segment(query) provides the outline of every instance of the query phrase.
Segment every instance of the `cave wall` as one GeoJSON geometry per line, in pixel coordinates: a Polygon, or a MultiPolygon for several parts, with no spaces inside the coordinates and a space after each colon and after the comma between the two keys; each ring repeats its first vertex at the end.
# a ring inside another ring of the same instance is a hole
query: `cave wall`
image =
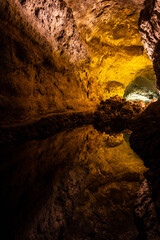
{"type": "MultiPolygon", "coordinates": [[[[56,112],[65,111],[69,109],[82,109],[91,107],[95,104],[89,103],[86,90],[83,85],[84,83],[78,74],[73,64],[69,62],[68,56],[62,56],[63,47],[68,40],[70,33],[68,33],[68,38],[63,40],[63,42],[59,39],[55,42],[54,38],[59,38],[58,35],[61,31],[61,25],[56,31],[58,32],[53,32],[56,37],[49,35],[49,29],[47,27],[43,29],[43,25],[36,21],[36,15],[32,18],[32,12],[30,9],[31,17],[26,15],[25,15],[31,5],[28,3],[35,1],[23,1],[22,8],[22,12],[20,9],[20,3],[12,1],[0,1],[0,28],[1,32],[0,39],[0,50],[1,54],[0,61],[0,98],[1,122],[10,122],[22,119],[32,118],[33,116],[46,114],[50,112],[56,112]],[[58,46],[61,50],[57,50],[58,46]],[[27,16],[29,20],[27,22],[27,16]]],[[[72,43],[68,51],[71,56],[78,58],[76,54],[76,50],[80,40],[76,40],[78,34],[74,28],[74,21],[72,15],[67,13],[70,10],[60,10],[62,1],[58,1],[57,6],[57,11],[62,11],[62,18],[66,25],[62,27],[67,30],[65,26],[72,27],[72,42],[76,42],[76,44],[72,43]]],[[[82,55],[78,57],[83,57],[83,49],[82,51],[82,55]]],[[[48,26],[44,19],[45,26],[48,26]]],[[[56,25],[54,21],[53,26],[56,25]]]]}
{"type": "Polygon", "coordinates": [[[143,5],[143,1],[130,0],[126,2],[122,0],[103,1],[101,0],[94,1],[50,0],[39,1],[19,0],[0,0],[0,27],[1,31],[0,42],[0,97],[1,123],[7,123],[14,122],[18,120],[25,120],[55,112],[62,112],[70,110],[76,111],[94,108],[99,102],[117,94],[123,96],[126,87],[136,78],[140,76],[146,78],[146,71],[151,77],[151,81],[154,81],[154,73],[152,69],[152,64],[145,53],[140,38],[138,30],[138,23],[139,13],[143,5]]]}
{"type": "Polygon", "coordinates": [[[160,17],[160,1],[158,0],[146,0],[145,3],[145,7],[141,13],[139,23],[139,29],[144,47],[147,53],[151,60],[152,60],[154,69],[156,76],[157,88],[160,89],[160,70],[159,72],[160,66],[160,47],[159,49],[160,43],[160,27],[159,23],[160,17]]]}
{"type": "Polygon", "coordinates": [[[117,94],[123,96],[125,88],[134,80],[139,77],[146,79],[146,75],[153,75],[149,78],[154,82],[155,80],[152,65],[145,52],[138,31],[138,21],[140,12],[143,7],[143,1],[128,1],[118,0],[104,1],[100,0],[94,1],[93,0],[83,1],[65,0],[73,10],[73,15],[82,38],[86,44],[91,58],[91,62],[89,68],[89,72],[87,68],[88,77],[92,80],[95,79],[100,87],[101,91],[101,98],[108,98],[117,94]]]}
{"type": "Polygon", "coordinates": [[[69,55],[72,62],[78,61],[80,59],[84,59],[87,54],[87,50],[83,44],[80,38],[75,21],[73,17],[72,9],[68,7],[65,1],[61,0],[57,1],[57,0],[38,1],[22,0],[11,0],[11,5],[18,9],[21,17],[34,29],[42,36],[45,37],[52,47],[54,52],[59,50],[62,55],[64,52],[69,55]]]}

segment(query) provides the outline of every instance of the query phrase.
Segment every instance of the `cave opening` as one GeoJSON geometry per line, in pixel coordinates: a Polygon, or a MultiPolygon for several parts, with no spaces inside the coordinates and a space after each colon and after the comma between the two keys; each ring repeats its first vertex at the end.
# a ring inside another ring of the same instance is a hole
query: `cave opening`
{"type": "Polygon", "coordinates": [[[3,222],[2,227],[2,233],[6,240],[69,240],[160,240],[160,209],[159,150],[160,138],[159,121],[160,117],[159,82],[159,76],[160,68],[159,64],[160,12],[160,0],[128,0],[42,0],[38,1],[30,0],[0,0],[0,132],[0,189],[1,193],[0,210],[3,222]]]}
{"type": "Polygon", "coordinates": [[[124,92],[124,96],[123,97],[128,101],[142,101],[146,103],[149,102],[153,101],[157,101],[159,97],[159,92],[157,88],[156,89],[156,84],[154,75],[151,74],[146,72],[146,74],[144,74],[145,70],[142,70],[143,74],[142,76],[141,74],[134,79],[126,88],[124,92]]]}

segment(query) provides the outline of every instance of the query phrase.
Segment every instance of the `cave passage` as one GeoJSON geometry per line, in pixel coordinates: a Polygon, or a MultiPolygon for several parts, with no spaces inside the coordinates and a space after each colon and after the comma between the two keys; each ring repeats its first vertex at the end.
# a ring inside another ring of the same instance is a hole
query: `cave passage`
{"type": "Polygon", "coordinates": [[[118,133],[102,133],[97,131],[92,125],[88,125],[68,131],[64,131],[44,140],[38,141],[31,141],[24,144],[11,145],[1,149],[1,159],[0,170],[1,182],[0,186],[1,190],[1,213],[3,217],[3,230],[7,239],[25,240],[28,239],[56,239],[74,239],[78,240],[82,239],[89,240],[95,239],[120,240],[135,240],[138,235],[133,216],[133,207],[137,192],[143,179],[143,175],[146,170],[142,160],[136,155],[130,147],[128,141],[130,133],[126,131],[118,133]]]}
{"type": "Polygon", "coordinates": [[[160,15],[160,0],[128,0],[42,0],[38,1],[30,0],[0,0],[0,193],[0,208],[2,223],[1,235],[6,237],[3,240],[160,240],[160,196],[159,192],[160,184],[159,148],[160,138],[160,102],[159,98],[160,78],[160,33],[159,21],[160,15]]]}
{"type": "Polygon", "coordinates": [[[149,102],[153,101],[157,101],[159,97],[159,92],[156,87],[156,83],[154,75],[147,73],[145,69],[144,68],[142,76],[140,73],[126,88],[123,96],[127,101],[142,101],[146,103],[149,102]]]}
{"type": "Polygon", "coordinates": [[[86,111],[90,109],[95,109],[100,102],[115,96],[126,97],[127,100],[144,100],[147,102],[153,99],[157,99],[158,95],[155,85],[155,75],[151,61],[147,55],[141,40],[138,27],[138,21],[141,11],[144,7],[143,1],[129,0],[130,1],[118,0],[98,0],[76,1],[72,0],[60,1],[62,0],[32,1],[9,0],[1,2],[0,7],[0,29],[1,33],[0,42],[0,50],[1,54],[0,67],[0,97],[1,119],[0,124],[3,123],[9,126],[13,123],[22,122],[44,116],[53,113],[67,112],[68,110],[77,111],[86,111]]]}

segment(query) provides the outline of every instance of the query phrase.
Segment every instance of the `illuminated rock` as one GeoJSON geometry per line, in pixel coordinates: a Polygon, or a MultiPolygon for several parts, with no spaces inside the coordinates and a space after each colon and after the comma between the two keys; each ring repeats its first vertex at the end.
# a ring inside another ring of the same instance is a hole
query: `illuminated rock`
{"type": "Polygon", "coordinates": [[[18,9],[21,17],[35,30],[43,37],[49,42],[54,51],[58,51],[62,54],[65,52],[67,52],[71,58],[71,61],[77,61],[82,58],[84,59],[87,54],[87,50],[82,43],[73,17],[72,9],[68,7],[64,0],[55,1],[50,0],[44,1],[33,1],[27,0],[23,1],[19,0],[11,0],[12,6],[18,9]]]}
{"type": "MultiPolygon", "coordinates": [[[[111,91],[109,95],[106,89],[107,82],[115,81],[121,83],[126,88],[130,82],[134,81],[137,76],[137,74],[141,72],[140,76],[144,77],[147,71],[142,69],[148,69],[148,73],[152,72],[153,83],[154,81],[154,74],[152,70],[152,65],[145,53],[142,45],[137,26],[138,26],[138,21],[140,9],[143,7],[143,1],[92,1],[91,0],[85,1],[79,1],[67,0],[68,5],[73,9],[73,15],[80,33],[86,44],[90,52],[91,60],[89,71],[86,72],[90,78],[95,79],[100,87],[100,93],[103,100],[112,96],[113,96],[111,91]]],[[[119,95],[122,96],[124,92],[122,88],[120,93],[115,87],[114,91],[119,95]]]]}
{"type": "Polygon", "coordinates": [[[134,81],[133,81],[129,84],[125,90],[124,95],[124,99],[125,97],[128,102],[130,100],[135,101],[142,100],[145,102],[149,102],[153,100],[153,99],[157,100],[159,97],[159,93],[157,89],[156,88],[156,84],[155,86],[153,71],[149,73],[147,70],[143,69],[143,77],[141,76],[141,72],[137,74],[137,76],[134,81]],[[146,74],[145,72],[146,70],[146,74]]]}
{"type": "MultiPolygon", "coordinates": [[[[84,88],[84,81],[79,76],[73,65],[71,65],[66,57],[55,51],[53,51],[53,47],[44,36],[31,25],[27,23],[25,17],[23,18],[17,9],[10,2],[4,1],[0,3],[0,27],[1,31],[0,42],[0,50],[1,54],[0,61],[0,98],[1,118],[1,122],[11,122],[16,120],[32,118],[37,115],[41,116],[51,112],[56,112],[65,111],[69,109],[77,110],[80,109],[82,110],[88,108],[93,107],[94,103],[88,101],[87,92],[84,88]]],[[[67,17],[68,21],[70,21],[72,25],[74,21],[72,17],[67,17]]],[[[74,39],[77,36],[75,32],[74,39]]]]}
{"type": "Polygon", "coordinates": [[[101,100],[105,100],[116,95],[123,96],[125,89],[130,83],[136,79],[138,72],[144,78],[143,69],[147,69],[148,73],[152,71],[152,64],[146,55],[143,49],[138,30],[138,23],[139,13],[143,5],[143,1],[130,1],[126,2],[121,0],[111,1],[76,1],[68,0],[65,2],[61,0],[31,1],[8,0],[10,1],[0,1],[0,27],[1,31],[0,44],[1,57],[0,60],[0,104],[2,116],[1,121],[6,122],[12,122],[19,120],[33,119],[35,117],[57,112],[86,110],[95,107],[101,100]]]}
{"type": "Polygon", "coordinates": [[[128,122],[132,120],[134,120],[139,117],[148,105],[146,103],[146,105],[141,101],[136,102],[130,101],[126,101],[124,98],[117,96],[111,98],[101,102],[98,107],[98,109],[96,113],[97,118],[97,122],[101,121],[104,125],[108,123],[111,124],[115,120],[117,121],[116,126],[120,125],[121,126],[125,125],[125,121],[128,122]]]}

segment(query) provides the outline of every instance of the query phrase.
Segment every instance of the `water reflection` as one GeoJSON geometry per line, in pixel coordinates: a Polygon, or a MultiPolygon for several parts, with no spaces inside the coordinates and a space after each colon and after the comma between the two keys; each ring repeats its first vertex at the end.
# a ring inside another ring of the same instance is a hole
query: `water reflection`
{"type": "Polygon", "coordinates": [[[141,159],[133,152],[128,143],[124,140],[123,133],[113,134],[100,133],[91,125],[75,129],[71,131],[64,131],[48,139],[41,141],[33,141],[22,145],[18,145],[1,149],[1,165],[0,169],[1,183],[1,210],[4,221],[3,229],[10,239],[20,240],[41,239],[87,240],[95,239],[120,240],[135,240],[138,234],[133,219],[132,208],[136,193],[139,188],[139,184],[143,178],[143,174],[146,170],[141,159]]]}

